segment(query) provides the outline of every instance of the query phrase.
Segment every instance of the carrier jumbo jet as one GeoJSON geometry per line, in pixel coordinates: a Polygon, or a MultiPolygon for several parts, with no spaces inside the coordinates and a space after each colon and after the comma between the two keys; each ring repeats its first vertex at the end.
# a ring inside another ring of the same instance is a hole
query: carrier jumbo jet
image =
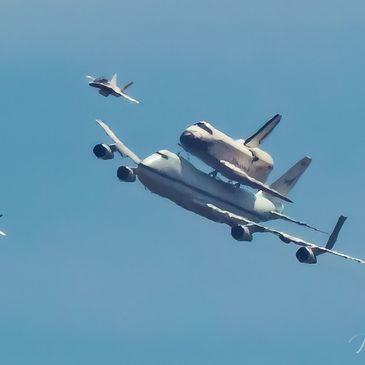
{"type": "MultiPolygon", "coordinates": [[[[180,139],[181,146],[188,152],[193,154],[214,169],[213,175],[220,173],[227,178],[238,182],[256,189],[262,190],[270,194],[286,201],[290,201],[287,197],[276,190],[274,186],[269,186],[265,183],[269,175],[273,168],[273,158],[267,153],[258,147],[262,142],[268,136],[281,120],[281,116],[278,114],[271,119],[255,133],[250,137],[245,140],[241,139],[236,140],[232,138],[215,128],[209,123],[203,121],[196,123],[189,127],[181,134],[180,139]]],[[[301,162],[308,167],[311,161],[309,158],[301,162]]]]}
{"type": "Polygon", "coordinates": [[[134,103],[138,104],[140,102],[125,93],[125,90],[133,84],[133,81],[129,82],[121,88],[117,84],[117,74],[114,74],[111,80],[109,80],[104,77],[100,77],[96,78],[92,76],[87,75],[86,78],[90,79],[89,84],[90,86],[99,89],[99,93],[105,97],[112,95],[116,97],[122,97],[134,103]]]}
{"type": "MultiPolygon", "coordinates": [[[[117,171],[117,176],[121,181],[134,182],[137,177],[142,184],[152,192],[170,200],[184,208],[213,221],[228,224],[231,228],[231,236],[238,241],[252,241],[254,233],[261,232],[274,234],[285,243],[293,243],[300,246],[296,254],[297,259],[302,263],[313,264],[317,262],[317,258],[320,254],[329,253],[364,264],[364,261],[332,250],[340,230],[346,218],[341,215],[325,247],[314,244],[280,231],[263,226],[259,222],[283,218],[305,225],[282,214],[283,206],[277,199],[260,191],[254,194],[226,182],[221,181],[197,169],[185,159],[167,150],[161,150],[149,156],[143,160],[123,144],[108,126],[103,121],[97,121],[113,142],[113,144],[99,144],[94,147],[93,151],[96,157],[105,160],[113,159],[115,151],[123,157],[128,157],[135,163],[136,167],[120,166],[117,171]]],[[[279,180],[288,191],[294,186],[297,180],[294,175],[293,169],[289,169],[290,175],[288,179],[286,174],[279,180]]],[[[300,174],[302,168],[299,164],[296,168],[296,174],[300,174]]]]}

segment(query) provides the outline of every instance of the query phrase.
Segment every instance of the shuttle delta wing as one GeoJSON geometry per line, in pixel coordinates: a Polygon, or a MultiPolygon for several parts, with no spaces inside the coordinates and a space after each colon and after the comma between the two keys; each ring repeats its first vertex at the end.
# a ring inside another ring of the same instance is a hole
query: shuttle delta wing
{"type": "Polygon", "coordinates": [[[267,138],[274,128],[277,126],[281,119],[281,115],[277,114],[271,119],[253,135],[245,140],[245,144],[247,147],[254,148],[258,147],[265,138],[267,138]]]}
{"type": "Polygon", "coordinates": [[[234,165],[228,161],[220,160],[221,167],[220,172],[221,170],[223,174],[227,173],[233,177],[238,182],[256,189],[264,191],[264,192],[287,202],[292,202],[291,200],[274,189],[250,176],[244,171],[234,165]]]}
{"type": "MultiPolygon", "coordinates": [[[[347,259],[363,264],[365,264],[365,261],[333,250],[332,249],[337,238],[340,230],[347,217],[340,216],[336,225],[325,247],[322,247],[302,239],[277,230],[266,227],[260,224],[255,223],[245,218],[227,211],[225,211],[211,204],[206,205],[220,217],[220,221],[229,225],[232,227],[236,225],[244,225],[253,233],[257,232],[270,233],[275,235],[285,243],[292,243],[305,248],[316,256],[324,253],[328,253],[347,259]]],[[[297,255],[298,260],[300,261],[298,255],[299,251],[298,250],[297,255]]]]}

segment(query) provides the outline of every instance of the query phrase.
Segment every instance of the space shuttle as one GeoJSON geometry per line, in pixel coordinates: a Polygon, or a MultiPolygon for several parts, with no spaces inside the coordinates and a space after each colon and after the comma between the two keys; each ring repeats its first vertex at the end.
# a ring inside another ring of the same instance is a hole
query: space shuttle
{"type": "Polygon", "coordinates": [[[312,161],[309,157],[305,157],[292,167],[284,176],[288,176],[286,188],[282,181],[267,185],[266,182],[273,168],[274,164],[272,156],[258,147],[270,134],[279,123],[281,119],[281,115],[277,114],[267,122],[255,133],[245,140],[241,139],[235,140],[214,127],[209,123],[205,121],[201,121],[194,124],[187,128],[180,136],[180,144],[187,152],[192,154],[201,160],[209,166],[213,168],[213,175],[220,173],[228,179],[247,186],[260,190],[265,194],[277,199],[292,202],[287,196],[292,187],[296,183],[312,161]],[[289,179],[293,175],[296,179],[289,179]]]}

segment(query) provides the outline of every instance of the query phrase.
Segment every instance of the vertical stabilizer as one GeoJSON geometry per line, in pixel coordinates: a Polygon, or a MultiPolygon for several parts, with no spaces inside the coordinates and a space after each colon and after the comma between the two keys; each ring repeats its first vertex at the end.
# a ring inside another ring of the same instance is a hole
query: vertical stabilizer
{"type": "Polygon", "coordinates": [[[265,138],[267,138],[272,131],[279,123],[281,119],[281,115],[277,114],[272,118],[254,134],[245,140],[245,145],[250,148],[255,148],[259,146],[265,138]]]}
{"type": "Polygon", "coordinates": [[[110,84],[112,84],[114,86],[118,85],[117,84],[117,74],[114,74],[111,80],[110,79],[110,84]]]}
{"type": "Polygon", "coordinates": [[[311,163],[311,157],[305,157],[299,161],[284,174],[280,178],[270,185],[270,189],[271,188],[275,190],[284,196],[287,196],[288,194],[296,184],[302,175],[311,163]]]}

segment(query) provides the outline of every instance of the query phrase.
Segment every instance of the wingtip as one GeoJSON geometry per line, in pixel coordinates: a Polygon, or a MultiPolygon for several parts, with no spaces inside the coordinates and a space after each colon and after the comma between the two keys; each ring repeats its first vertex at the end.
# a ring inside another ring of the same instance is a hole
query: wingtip
{"type": "Polygon", "coordinates": [[[278,121],[278,122],[282,119],[282,115],[278,113],[273,117],[273,119],[277,119],[278,121]]]}

